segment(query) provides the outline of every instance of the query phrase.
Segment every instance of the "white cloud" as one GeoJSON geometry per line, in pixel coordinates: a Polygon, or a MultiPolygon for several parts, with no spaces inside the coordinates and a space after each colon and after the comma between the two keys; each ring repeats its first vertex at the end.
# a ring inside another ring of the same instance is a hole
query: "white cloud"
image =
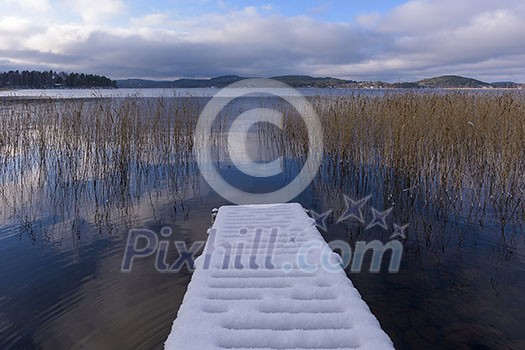
{"type": "Polygon", "coordinates": [[[62,53],[67,53],[67,46],[74,42],[82,42],[87,40],[93,32],[94,27],[78,24],[61,24],[59,25],[52,25],[47,27],[43,30],[34,34],[26,40],[26,48],[43,52],[62,53]]]}
{"type": "Polygon", "coordinates": [[[169,18],[166,14],[162,13],[153,13],[141,17],[135,18],[131,18],[130,21],[131,26],[136,27],[159,27],[164,26],[169,24],[169,18]]]}
{"type": "Polygon", "coordinates": [[[51,5],[49,0],[1,0],[8,6],[12,7],[16,7],[22,10],[30,12],[46,12],[51,9],[51,5]]]}
{"type": "Polygon", "coordinates": [[[356,18],[356,22],[359,26],[367,29],[371,29],[377,26],[380,21],[382,17],[380,13],[376,12],[368,12],[370,13],[365,13],[361,14],[356,18]]]}
{"type": "Polygon", "coordinates": [[[525,21],[525,5],[520,1],[497,2],[486,0],[409,1],[387,13],[363,13],[352,23],[333,23],[320,21],[307,16],[285,17],[264,6],[243,8],[222,13],[205,13],[191,17],[172,16],[158,11],[136,16],[112,25],[108,19],[113,17],[126,18],[121,14],[129,10],[122,0],[77,0],[72,2],[54,2],[50,13],[63,13],[65,8],[72,9],[82,17],[82,23],[71,22],[71,16],[39,18],[37,14],[24,16],[10,14],[0,15],[0,59],[9,62],[48,66],[62,65],[64,69],[87,70],[116,77],[135,76],[162,77],[229,74],[269,75],[286,74],[328,75],[352,78],[398,80],[398,76],[415,77],[452,73],[491,78],[495,80],[525,80],[522,64],[525,53],[525,21]]]}
{"type": "Polygon", "coordinates": [[[31,21],[27,19],[15,16],[9,16],[0,18],[0,49],[8,49],[19,46],[23,46],[24,38],[34,33],[35,29],[31,21]]]}
{"type": "Polygon", "coordinates": [[[6,37],[8,33],[9,34],[13,34],[24,33],[28,31],[32,27],[31,22],[27,19],[19,17],[13,16],[8,16],[0,19],[0,29],[6,37]]]}
{"type": "Polygon", "coordinates": [[[125,8],[125,3],[121,0],[75,0],[73,6],[74,10],[82,17],[85,22],[100,22],[114,16],[122,13],[125,8]]]}

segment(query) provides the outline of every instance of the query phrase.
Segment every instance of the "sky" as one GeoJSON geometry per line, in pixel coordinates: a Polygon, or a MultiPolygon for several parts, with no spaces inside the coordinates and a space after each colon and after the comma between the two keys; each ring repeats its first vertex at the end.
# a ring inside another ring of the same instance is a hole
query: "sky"
{"type": "Polygon", "coordinates": [[[105,75],[114,79],[133,78],[174,79],[184,77],[204,78],[230,74],[267,77],[291,74],[335,77],[355,80],[412,81],[445,74],[456,74],[488,81],[510,81],[525,82],[525,0],[390,0],[305,1],[175,0],[0,0],[0,71],[29,69],[84,72],[105,75]]]}

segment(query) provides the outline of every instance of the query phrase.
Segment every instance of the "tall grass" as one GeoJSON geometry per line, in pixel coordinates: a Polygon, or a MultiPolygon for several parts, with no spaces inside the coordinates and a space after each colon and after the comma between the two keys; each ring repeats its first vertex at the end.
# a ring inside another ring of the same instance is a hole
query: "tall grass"
{"type": "MultiPolygon", "coordinates": [[[[74,227],[78,224],[74,220],[89,218],[101,224],[111,221],[107,216],[109,207],[126,212],[146,194],[168,193],[173,205],[185,198],[199,185],[196,179],[197,170],[192,160],[192,133],[194,126],[194,115],[199,113],[197,105],[184,99],[148,99],[131,98],[108,100],[48,100],[4,101],[0,115],[0,197],[3,218],[15,216],[27,232],[31,233],[34,225],[39,223],[51,230],[54,225],[65,222],[74,227]]],[[[127,213],[115,213],[119,216],[127,213]]]]}
{"type": "MultiPolygon", "coordinates": [[[[404,183],[403,191],[420,196],[428,203],[439,201],[464,208],[481,208],[489,203],[514,215],[518,210],[523,214],[525,191],[525,95],[518,93],[487,93],[457,92],[432,94],[420,93],[396,93],[383,96],[351,96],[313,99],[314,103],[321,116],[324,129],[324,146],[328,160],[323,165],[328,173],[337,167],[342,172],[349,169],[368,169],[368,175],[378,177],[382,182],[394,177],[404,183]],[[371,174],[369,169],[374,169],[375,173],[371,174]]],[[[298,138],[297,127],[293,126],[287,130],[298,138]]]]}
{"type": "MultiPolygon", "coordinates": [[[[402,196],[416,198],[429,206],[440,205],[473,211],[484,211],[489,206],[498,212],[502,221],[517,217],[523,220],[525,211],[525,96],[518,93],[394,93],[383,96],[352,95],[348,96],[318,96],[310,99],[322,122],[324,134],[324,155],[319,178],[332,187],[351,182],[357,188],[369,190],[384,186],[389,200],[402,196]]],[[[0,196],[3,217],[15,216],[29,228],[43,218],[77,217],[82,213],[95,216],[95,221],[102,221],[105,207],[114,205],[125,211],[128,204],[157,188],[157,194],[168,192],[172,201],[176,203],[198,189],[197,169],[193,152],[193,133],[197,119],[206,101],[194,98],[145,98],[131,97],[123,99],[53,100],[3,100],[0,109],[0,196]]],[[[271,106],[257,105],[281,110],[286,115],[283,133],[273,126],[257,129],[260,147],[273,151],[267,153],[303,160],[309,148],[307,130],[296,112],[286,103],[273,101],[271,106]]],[[[233,108],[222,113],[211,136],[217,146],[227,141],[224,136],[235,113],[233,108]]]]}

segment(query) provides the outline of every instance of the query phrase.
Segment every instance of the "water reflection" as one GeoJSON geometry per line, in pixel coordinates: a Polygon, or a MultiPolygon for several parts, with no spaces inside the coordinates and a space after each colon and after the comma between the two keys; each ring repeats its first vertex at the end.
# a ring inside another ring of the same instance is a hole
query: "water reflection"
{"type": "MultiPolygon", "coordinates": [[[[154,269],[154,257],[138,260],[130,274],[120,272],[127,229],[142,227],[158,232],[163,225],[173,227],[173,240],[184,240],[187,244],[204,239],[210,221],[210,209],[227,203],[211,191],[200,175],[194,158],[192,132],[195,120],[208,98],[161,98],[11,101],[3,104],[0,121],[0,273],[2,284],[0,292],[0,348],[20,348],[67,349],[82,348],[113,349],[160,348],[169,332],[191,275],[186,271],[163,275],[154,269]]],[[[492,198],[466,188],[458,201],[445,189],[421,190],[421,181],[374,161],[352,162],[328,150],[315,180],[296,200],[306,207],[321,212],[332,209],[326,239],[345,239],[352,244],[359,240],[388,240],[390,233],[377,227],[368,230],[356,221],[336,222],[345,209],[344,194],[356,199],[371,195],[370,204],[379,209],[393,208],[388,225],[410,223],[400,274],[348,274],[398,348],[525,348],[520,325],[524,322],[522,292],[525,282],[525,242],[523,236],[523,214],[517,200],[506,196],[492,198]]],[[[214,133],[216,169],[229,182],[253,193],[274,191],[290,182],[301,170],[307,149],[301,140],[305,131],[288,106],[277,99],[258,99],[234,101],[216,122],[214,133]],[[226,132],[235,116],[252,107],[277,107],[285,112],[288,124],[283,132],[269,125],[260,125],[249,134],[251,158],[260,162],[283,156],[284,173],[257,181],[239,172],[228,157],[226,132]]],[[[174,262],[177,252],[173,250],[168,258],[174,262]]]]}
{"type": "Polygon", "coordinates": [[[428,202],[424,195],[415,195],[406,190],[411,182],[398,174],[391,177],[378,173],[378,169],[363,169],[359,166],[346,171],[331,171],[332,166],[328,166],[326,170],[321,172],[312,197],[307,199],[318,212],[334,209],[326,236],[332,239],[345,239],[355,245],[355,241],[380,239],[386,242],[390,234],[381,229],[366,230],[358,221],[336,224],[337,219],[345,209],[343,194],[358,199],[372,193],[370,203],[377,208],[393,208],[390,223],[410,223],[400,274],[393,275],[386,273],[372,274],[368,273],[348,274],[398,348],[409,349],[434,348],[488,348],[509,349],[522,348],[524,343],[518,320],[524,321],[522,311],[525,306],[521,299],[523,284],[525,248],[523,236],[523,222],[510,210],[487,203],[483,204],[484,210],[473,211],[446,201],[428,202]]]}

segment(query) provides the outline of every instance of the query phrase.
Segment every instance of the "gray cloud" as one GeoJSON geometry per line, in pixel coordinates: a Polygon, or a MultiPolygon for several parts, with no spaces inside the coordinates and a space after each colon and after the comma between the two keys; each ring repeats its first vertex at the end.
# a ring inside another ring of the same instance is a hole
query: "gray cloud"
{"type": "Polygon", "coordinates": [[[368,14],[351,23],[327,23],[304,17],[286,17],[266,14],[253,8],[226,14],[204,15],[183,20],[172,20],[165,15],[157,14],[131,19],[128,26],[120,27],[96,24],[58,24],[54,22],[43,28],[11,18],[7,22],[18,23],[18,30],[8,37],[9,28],[0,26],[0,69],[16,67],[50,67],[56,69],[88,71],[113,77],[144,77],[165,78],[221,75],[230,74],[268,76],[282,74],[327,75],[358,79],[408,80],[442,74],[460,74],[491,80],[508,80],[525,81],[523,66],[525,34],[525,6],[514,0],[498,3],[491,1],[457,1],[445,0],[438,2],[417,0],[408,2],[385,14],[368,14]],[[23,45],[14,45],[20,39],[23,45]]]}

